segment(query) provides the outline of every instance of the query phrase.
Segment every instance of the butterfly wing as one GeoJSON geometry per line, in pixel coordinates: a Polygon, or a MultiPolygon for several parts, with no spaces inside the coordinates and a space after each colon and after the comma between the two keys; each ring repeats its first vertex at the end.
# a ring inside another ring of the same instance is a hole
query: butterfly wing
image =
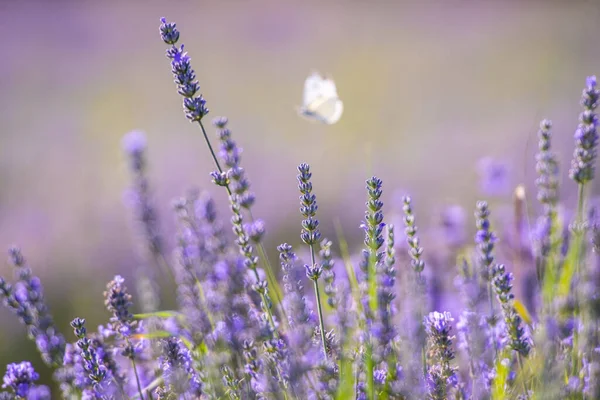
{"type": "Polygon", "coordinates": [[[303,116],[309,119],[315,120],[328,125],[336,123],[340,118],[343,112],[343,102],[336,97],[332,97],[325,99],[320,97],[307,107],[302,108],[300,111],[303,116]]]}
{"type": "Polygon", "coordinates": [[[300,115],[312,120],[315,120],[325,124],[332,124],[338,121],[343,111],[343,103],[339,100],[335,84],[332,79],[324,78],[318,73],[314,72],[306,79],[304,88],[303,105],[299,110],[300,115]]]}
{"type": "Polygon", "coordinates": [[[304,85],[303,102],[303,106],[306,107],[310,104],[314,102],[321,95],[323,87],[324,80],[319,73],[313,72],[306,80],[304,85]]]}

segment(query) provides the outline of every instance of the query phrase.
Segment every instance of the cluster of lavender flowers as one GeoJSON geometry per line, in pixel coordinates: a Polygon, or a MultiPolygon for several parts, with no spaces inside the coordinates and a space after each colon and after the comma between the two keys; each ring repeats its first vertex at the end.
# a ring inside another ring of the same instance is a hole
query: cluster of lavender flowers
{"type": "MultiPolygon", "coordinates": [[[[274,268],[264,247],[265,224],[253,215],[254,195],[226,117],[214,120],[219,149],[216,153],[203,122],[208,110],[188,54],[179,43],[180,31],[163,18],[159,29],[187,119],[199,125],[215,165],[211,181],[228,195],[231,231],[216,213],[216,205],[208,193],[192,191],[172,204],[177,223],[176,248],[170,253],[163,239],[146,168],[146,139],[139,130],[126,135],[123,143],[133,177],[132,194],[143,250],[135,284],[139,300],[129,291],[122,276],[114,276],[103,293],[108,322],[91,332],[82,317],[71,320],[72,335],[61,335],[44,300],[43,288],[17,247],[9,250],[16,277],[12,283],[0,277],[0,295],[5,306],[18,317],[35,343],[44,363],[52,370],[57,392],[51,395],[49,386],[35,384],[40,378],[28,360],[7,365],[0,399],[254,399],[600,399],[600,222],[595,211],[586,205],[586,192],[593,179],[598,138],[596,109],[600,94],[594,76],[586,80],[570,175],[580,191],[572,222],[560,211],[559,186],[559,164],[551,146],[551,123],[545,120],[540,124],[536,182],[540,212],[530,241],[499,240],[502,222],[494,218],[488,202],[480,201],[474,206],[474,244],[464,241],[464,210],[453,208],[454,218],[444,217],[445,240],[424,250],[411,197],[402,198],[404,232],[388,223],[384,215],[383,180],[373,176],[366,181],[367,203],[362,225],[365,246],[352,256],[340,231],[338,236],[339,258],[335,253],[334,242],[321,236],[311,167],[303,162],[298,168],[300,240],[305,249],[294,249],[288,242],[277,246],[280,268],[274,268]],[[177,310],[161,310],[161,287],[156,282],[157,272],[177,287],[177,310]],[[517,282],[510,271],[520,269],[524,282],[517,282]],[[136,302],[141,313],[132,313],[136,302]]],[[[523,187],[515,191],[515,217],[524,221],[523,187]]],[[[495,168],[486,191],[500,178],[503,188],[509,184],[500,168],[495,168]]]]}

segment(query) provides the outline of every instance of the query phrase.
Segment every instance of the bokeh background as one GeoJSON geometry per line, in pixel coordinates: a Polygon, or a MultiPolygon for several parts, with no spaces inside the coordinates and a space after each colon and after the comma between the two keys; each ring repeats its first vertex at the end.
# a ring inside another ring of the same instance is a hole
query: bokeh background
{"type": "MultiPolygon", "coordinates": [[[[282,242],[298,243],[300,231],[295,168],[301,162],[311,163],[324,233],[332,238],[334,219],[339,219],[353,249],[359,247],[365,194],[363,181],[373,173],[384,179],[386,212],[398,211],[398,195],[408,193],[413,197],[419,225],[425,228],[438,225],[441,211],[448,205],[463,204],[472,225],[471,209],[482,194],[477,166],[480,159],[488,156],[508,166],[510,185],[526,184],[531,215],[535,207],[533,188],[537,125],[544,116],[554,121],[555,143],[565,170],[570,161],[581,92],[587,75],[600,74],[600,2],[592,1],[427,1],[421,2],[333,1],[329,2],[233,1],[149,1],[109,2],[76,1],[0,2],[0,183],[0,248],[18,244],[43,284],[56,320],[66,337],[73,339],[68,323],[75,316],[87,317],[90,328],[108,319],[102,303],[102,288],[117,272],[130,279],[140,259],[132,214],[125,201],[130,178],[120,142],[124,134],[136,128],[147,133],[150,180],[166,237],[172,239],[175,225],[170,202],[193,186],[212,191],[227,222],[226,194],[211,185],[208,173],[214,169],[199,129],[185,120],[158,32],[160,16],[177,22],[213,117],[228,115],[235,139],[244,148],[243,161],[258,197],[255,214],[267,222],[266,246],[275,262],[275,246],[282,242]],[[297,117],[304,79],[314,69],[333,76],[346,109],[340,121],[332,126],[317,125],[297,117]]],[[[0,365],[31,358],[45,382],[49,375],[15,316],[0,308],[0,365]]],[[[510,215],[510,191],[489,200],[510,215]]],[[[563,195],[571,198],[576,187],[564,178],[563,195]]],[[[0,263],[0,274],[12,276],[8,263],[0,263]]],[[[422,242],[425,248],[434,240],[425,235],[422,242]]]]}

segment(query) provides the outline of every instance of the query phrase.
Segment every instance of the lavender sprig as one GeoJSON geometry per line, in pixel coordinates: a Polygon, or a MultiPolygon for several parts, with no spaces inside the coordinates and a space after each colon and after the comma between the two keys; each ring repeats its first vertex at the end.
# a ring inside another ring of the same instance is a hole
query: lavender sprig
{"type": "Polygon", "coordinates": [[[507,331],[509,347],[524,357],[528,357],[531,347],[530,342],[522,325],[522,319],[516,311],[514,305],[514,295],[511,293],[513,276],[512,273],[506,272],[504,265],[499,264],[494,267],[494,277],[492,281],[498,300],[501,305],[507,331]]]}
{"type": "Polygon", "coordinates": [[[428,335],[429,341],[429,349],[430,365],[427,376],[429,385],[429,398],[435,400],[443,400],[447,399],[448,385],[455,379],[456,369],[450,365],[451,361],[455,358],[455,354],[452,348],[452,342],[455,337],[451,333],[452,329],[451,322],[454,320],[449,312],[440,313],[438,312],[431,312],[424,320],[425,329],[428,335]]]}
{"type": "Polygon", "coordinates": [[[184,50],[184,46],[176,47],[180,35],[175,23],[168,23],[165,18],[161,18],[161,24],[160,29],[161,37],[165,43],[171,45],[166,54],[171,61],[172,72],[178,89],[178,93],[183,97],[183,104],[186,117],[192,122],[199,122],[209,111],[202,95],[196,96],[196,94],[200,89],[195,73],[191,66],[190,58],[184,50]]]}
{"type": "Polygon", "coordinates": [[[412,207],[412,201],[410,197],[406,196],[403,199],[403,210],[405,215],[404,219],[407,242],[410,248],[409,253],[411,260],[411,265],[416,273],[417,275],[417,283],[422,284],[422,274],[425,264],[422,258],[423,249],[420,245],[419,237],[417,234],[417,227],[415,223],[415,219],[412,207]]]}
{"type": "Polygon", "coordinates": [[[163,340],[163,350],[164,354],[161,362],[161,366],[165,383],[172,392],[186,396],[193,396],[193,398],[200,398],[203,394],[203,383],[200,376],[196,370],[190,353],[179,338],[170,338],[163,340]]]}
{"type": "Polygon", "coordinates": [[[84,361],[84,368],[92,382],[94,390],[97,396],[97,391],[101,389],[102,385],[107,380],[107,369],[99,360],[95,349],[91,341],[87,336],[87,331],[85,327],[85,319],[76,318],[70,323],[73,329],[75,334],[79,340],[77,341],[77,345],[81,351],[81,355],[84,361]]]}
{"type": "Polygon", "coordinates": [[[476,220],[476,225],[478,230],[475,236],[475,241],[479,258],[479,264],[481,275],[488,283],[488,294],[490,310],[489,321],[490,325],[494,325],[496,319],[492,294],[493,292],[492,282],[494,277],[494,258],[493,251],[497,238],[491,229],[491,225],[489,220],[490,212],[487,202],[481,201],[476,203],[476,210],[475,214],[476,220]]]}
{"type": "Polygon", "coordinates": [[[364,332],[366,343],[366,390],[370,397],[374,396],[375,385],[374,378],[374,344],[371,335],[370,329],[374,322],[375,314],[378,310],[377,281],[377,272],[384,256],[384,252],[380,250],[384,243],[383,232],[385,225],[383,221],[384,217],[382,209],[384,204],[380,199],[383,193],[382,187],[383,183],[382,180],[374,176],[366,181],[367,197],[365,217],[365,221],[361,226],[365,233],[364,243],[366,247],[363,251],[363,259],[361,262],[361,268],[363,269],[366,286],[366,294],[363,299],[363,307],[365,314],[366,322],[365,326],[366,332],[364,332]]]}
{"type": "Polygon", "coordinates": [[[26,261],[18,247],[11,247],[9,251],[10,259],[15,269],[17,281],[13,287],[0,276],[0,296],[3,300],[5,305],[14,312],[27,327],[29,337],[34,340],[43,360],[47,365],[55,367],[62,365],[65,346],[65,338],[58,332],[45,300],[43,287],[38,277],[34,276],[31,269],[26,266],[26,261]]]}
{"type": "Polygon", "coordinates": [[[107,284],[107,289],[104,293],[105,299],[105,306],[113,315],[110,320],[112,325],[111,328],[122,338],[125,343],[123,347],[122,355],[130,359],[136,380],[140,399],[144,399],[136,363],[136,349],[131,341],[131,337],[136,331],[138,327],[138,322],[134,320],[133,315],[129,310],[133,303],[131,301],[132,296],[128,293],[127,289],[124,285],[124,279],[118,275],[107,284]]]}
{"type": "Polygon", "coordinates": [[[539,142],[539,151],[536,157],[536,169],[538,176],[535,182],[538,189],[537,199],[542,205],[543,209],[542,214],[538,221],[537,236],[539,259],[537,262],[536,269],[538,279],[541,283],[546,268],[554,268],[554,266],[549,258],[553,252],[557,245],[556,235],[557,227],[556,225],[559,183],[559,166],[556,154],[551,150],[551,131],[552,123],[548,120],[543,120],[540,124],[540,128],[538,132],[539,142]]]}
{"type": "Polygon", "coordinates": [[[571,167],[569,174],[570,178],[579,184],[584,185],[594,178],[595,167],[594,164],[596,158],[598,138],[597,129],[598,118],[595,112],[600,96],[600,91],[597,87],[596,76],[591,76],[586,79],[586,87],[583,91],[581,103],[585,110],[579,116],[580,122],[575,133],[575,148],[571,167]]]}
{"type": "MultiPolygon", "coordinates": [[[[425,263],[422,257],[423,253],[423,249],[420,245],[420,241],[419,237],[412,205],[412,199],[408,196],[404,196],[403,201],[404,223],[407,243],[409,247],[408,253],[410,257],[413,270],[416,274],[415,296],[416,300],[415,313],[415,319],[422,322],[425,312],[424,308],[425,294],[425,280],[422,274],[425,266],[425,263]]],[[[425,333],[423,328],[423,324],[419,323],[416,328],[416,333],[415,338],[418,344],[421,348],[421,353],[423,373],[425,376],[427,371],[426,342],[425,333]]]]}
{"type": "Polygon", "coordinates": [[[327,297],[327,302],[332,309],[336,309],[340,300],[338,297],[338,289],[336,283],[336,275],[334,269],[334,262],[331,251],[332,242],[329,240],[324,238],[320,244],[320,248],[319,255],[321,259],[321,266],[323,270],[322,274],[325,284],[324,291],[327,297]]]}
{"type": "Polygon", "coordinates": [[[319,326],[322,343],[323,353],[326,359],[327,357],[326,333],[325,329],[318,280],[322,272],[322,266],[316,263],[315,256],[315,245],[319,243],[321,238],[320,232],[318,228],[319,222],[316,218],[316,213],[317,207],[316,197],[312,192],[312,184],[310,181],[312,175],[309,164],[303,163],[298,166],[299,175],[297,177],[299,183],[298,187],[301,193],[300,200],[301,204],[300,211],[303,216],[301,238],[303,242],[309,246],[311,257],[311,265],[305,265],[307,276],[313,283],[316,298],[319,321],[319,326]]]}

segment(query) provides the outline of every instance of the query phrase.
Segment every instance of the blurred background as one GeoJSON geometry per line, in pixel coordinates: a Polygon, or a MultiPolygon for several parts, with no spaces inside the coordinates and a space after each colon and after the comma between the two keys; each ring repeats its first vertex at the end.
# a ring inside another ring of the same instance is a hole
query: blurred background
{"type": "MultiPolygon", "coordinates": [[[[472,210],[477,199],[487,198],[501,215],[510,215],[512,191],[517,184],[525,183],[532,217],[536,206],[534,190],[536,133],[540,119],[553,119],[555,143],[564,171],[568,169],[585,77],[600,73],[600,3],[589,1],[323,2],[235,1],[209,2],[124,2],[58,1],[18,2],[0,1],[1,50],[0,81],[0,249],[17,243],[41,280],[56,321],[67,338],[74,339],[68,322],[76,316],[87,317],[90,327],[106,322],[109,316],[102,305],[102,288],[117,272],[130,279],[139,261],[137,237],[125,194],[131,179],[121,147],[122,136],[133,129],[145,131],[148,141],[149,176],[165,235],[173,246],[174,218],[170,203],[192,187],[210,190],[221,207],[223,219],[229,221],[225,193],[211,185],[209,172],[215,169],[198,127],[185,120],[158,31],[160,16],[177,23],[210,110],[207,123],[217,116],[228,116],[235,140],[244,148],[243,162],[257,196],[255,215],[267,221],[266,247],[275,262],[275,246],[282,242],[299,243],[300,221],[295,167],[301,162],[311,163],[324,234],[333,238],[333,220],[339,219],[352,249],[360,247],[365,194],[364,180],[373,174],[383,179],[385,212],[399,211],[399,195],[412,194],[419,227],[436,227],[446,206],[464,205],[468,227],[473,225],[472,210]],[[313,69],[333,76],[345,108],[341,121],[331,126],[315,124],[296,116],[296,107],[301,105],[304,80],[313,69]],[[503,166],[505,189],[487,194],[481,170],[484,157],[503,166]]],[[[2,308],[0,312],[0,365],[30,358],[45,381],[50,376],[14,315],[2,308]]],[[[572,200],[575,186],[565,178],[561,194],[572,200]]],[[[8,262],[0,264],[1,276],[13,276],[8,262]]],[[[425,234],[421,241],[426,250],[434,239],[425,234]]]]}

